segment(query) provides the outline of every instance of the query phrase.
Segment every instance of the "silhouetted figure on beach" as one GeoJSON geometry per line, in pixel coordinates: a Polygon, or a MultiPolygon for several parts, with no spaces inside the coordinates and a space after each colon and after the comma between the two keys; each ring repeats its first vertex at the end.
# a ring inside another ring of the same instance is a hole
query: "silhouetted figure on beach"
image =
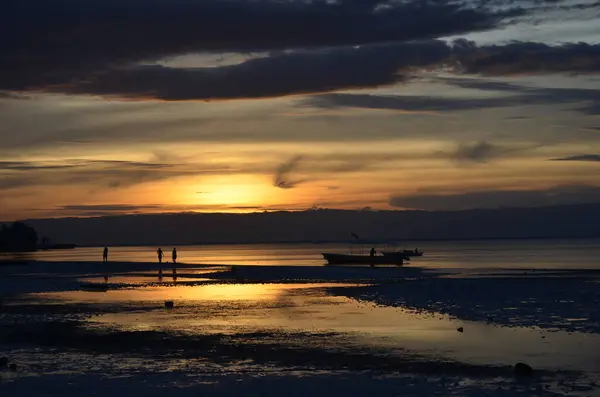
{"type": "Polygon", "coordinates": [[[370,255],[371,257],[375,256],[375,252],[376,252],[373,246],[370,251],[370,255]]]}
{"type": "Polygon", "coordinates": [[[177,252],[176,248],[173,248],[172,253],[172,259],[174,264],[176,263],[177,259],[177,252]]]}
{"type": "Polygon", "coordinates": [[[107,262],[108,260],[108,248],[106,247],[104,247],[103,254],[103,262],[107,262]]]}
{"type": "Polygon", "coordinates": [[[160,265],[159,268],[158,275],[159,279],[162,279],[163,275],[162,263],[163,253],[162,248],[158,248],[157,253],[158,260],[160,265]]]}

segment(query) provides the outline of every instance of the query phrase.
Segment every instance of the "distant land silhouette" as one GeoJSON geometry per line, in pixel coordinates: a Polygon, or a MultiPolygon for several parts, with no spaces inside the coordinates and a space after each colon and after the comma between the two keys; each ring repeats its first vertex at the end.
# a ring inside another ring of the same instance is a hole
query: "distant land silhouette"
{"type": "Polygon", "coordinates": [[[24,221],[43,235],[52,236],[54,241],[90,246],[111,245],[150,245],[163,244],[174,245],[228,243],[308,242],[343,241],[352,240],[351,232],[358,234],[361,239],[377,240],[394,239],[400,240],[505,239],[536,238],[579,238],[600,237],[600,203],[530,208],[477,209],[460,211],[364,211],[321,209],[292,212],[268,212],[243,214],[221,213],[193,213],[126,215],[80,218],[38,219],[24,221]]]}

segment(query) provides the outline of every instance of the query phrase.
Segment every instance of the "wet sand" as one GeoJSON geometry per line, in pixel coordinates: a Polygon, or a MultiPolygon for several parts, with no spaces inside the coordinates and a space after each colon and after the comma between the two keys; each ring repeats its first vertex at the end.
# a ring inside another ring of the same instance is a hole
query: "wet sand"
{"type": "MultiPolygon", "coordinates": [[[[260,395],[280,395],[264,385],[294,386],[296,394],[330,395],[328,388],[344,389],[353,384],[357,396],[377,390],[380,395],[519,395],[533,391],[538,395],[598,395],[597,379],[600,372],[600,342],[598,333],[539,328],[526,310],[521,324],[503,324],[503,316],[494,321],[470,321],[470,313],[456,309],[460,301],[441,293],[458,281],[457,290],[466,289],[459,279],[441,279],[439,275],[416,268],[293,268],[227,267],[186,265],[178,269],[178,280],[159,281],[151,264],[130,264],[127,270],[111,274],[106,284],[102,264],[42,264],[17,268],[3,274],[2,286],[17,283],[5,297],[2,311],[1,352],[19,364],[19,372],[0,372],[1,385],[11,393],[26,393],[32,385],[52,387],[66,395],[79,393],[87,385],[95,385],[103,379],[107,387],[124,388],[132,395],[157,395],[159,386],[145,379],[150,373],[172,392],[240,395],[241,390],[260,395]],[[524,383],[512,375],[512,365],[521,360],[535,367],[538,375],[524,383]],[[107,292],[81,291],[81,282],[107,285],[107,292]],[[164,301],[173,300],[174,308],[165,308],[164,301]]],[[[515,293],[515,283],[509,279],[494,279],[501,287],[515,293]]],[[[581,285],[572,280],[560,288],[581,290],[581,285]]],[[[505,307],[512,317],[519,318],[519,308],[505,307]]],[[[483,291],[471,291],[483,300],[483,291]]],[[[474,299],[473,308],[481,303],[474,299]]],[[[481,311],[490,309],[482,304],[481,311]]]]}

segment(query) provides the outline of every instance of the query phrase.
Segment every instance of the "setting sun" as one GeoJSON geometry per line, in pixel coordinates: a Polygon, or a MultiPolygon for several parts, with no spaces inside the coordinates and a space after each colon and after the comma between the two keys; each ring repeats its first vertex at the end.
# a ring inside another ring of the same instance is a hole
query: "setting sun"
{"type": "Polygon", "coordinates": [[[216,177],[194,186],[194,191],[190,192],[188,204],[205,205],[246,206],[258,206],[263,204],[267,196],[267,190],[271,188],[264,180],[251,176],[246,177],[216,177]]]}

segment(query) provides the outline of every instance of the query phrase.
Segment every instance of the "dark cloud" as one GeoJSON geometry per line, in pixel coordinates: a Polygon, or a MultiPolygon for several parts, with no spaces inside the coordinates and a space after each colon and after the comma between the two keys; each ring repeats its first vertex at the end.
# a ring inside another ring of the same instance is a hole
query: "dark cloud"
{"type": "Polygon", "coordinates": [[[481,191],[453,194],[414,194],[403,196],[392,196],[389,201],[390,206],[403,208],[429,210],[462,210],[478,208],[523,207],[536,207],[566,204],[600,202],[600,187],[587,185],[569,185],[537,190],[499,190],[481,191]]]}
{"type": "Polygon", "coordinates": [[[374,109],[383,109],[407,111],[423,111],[446,112],[508,106],[513,106],[521,102],[518,96],[505,97],[485,98],[464,99],[453,97],[441,97],[409,95],[385,95],[363,94],[332,93],[312,96],[302,103],[306,105],[327,108],[352,107],[374,109]]]}
{"type": "MultiPolygon", "coordinates": [[[[375,153],[361,152],[334,153],[297,155],[285,162],[280,164],[277,168],[274,176],[273,185],[277,187],[287,189],[295,187],[302,183],[319,179],[327,179],[334,178],[339,174],[353,173],[366,170],[373,170],[395,161],[404,160],[408,158],[420,158],[436,156],[436,153],[418,154],[413,153],[409,154],[398,151],[394,151],[384,152],[380,151],[375,153]],[[303,174],[304,178],[299,178],[294,174],[303,174]]],[[[328,190],[334,190],[340,187],[336,186],[329,186],[328,190]]]]}
{"type": "Polygon", "coordinates": [[[73,169],[94,166],[125,166],[149,168],[164,168],[171,167],[173,164],[139,162],[115,160],[83,160],[74,159],[70,160],[38,161],[0,161],[0,171],[33,171],[56,170],[73,169]]]}
{"type": "MultiPolygon", "coordinates": [[[[138,99],[183,100],[198,100],[254,98],[325,92],[347,89],[373,87],[391,84],[409,78],[416,70],[444,68],[460,74],[477,74],[495,76],[562,72],[593,73],[600,71],[600,45],[576,43],[553,46],[539,43],[517,42],[505,45],[481,46],[463,39],[450,42],[430,40],[292,51],[272,53],[267,57],[248,60],[238,64],[215,67],[191,68],[170,68],[165,66],[125,64],[103,68],[95,73],[86,73],[80,77],[72,76],[57,83],[48,73],[36,72],[34,82],[27,76],[19,78],[10,73],[27,73],[14,65],[10,68],[11,72],[0,74],[0,89],[19,91],[41,91],[74,94],[86,94],[138,99]]],[[[498,83],[492,89],[511,90],[498,83]]]]}
{"type": "MultiPolygon", "coordinates": [[[[502,107],[529,106],[527,105],[579,104],[572,109],[587,114],[600,114],[600,90],[583,88],[549,88],[531,87],[499,81],[492,81],[480,79],[454,78],[449,79],[439,79],[444,83],[467,89],[476,89],[484,91],[501,92],[499,96],[480,98],[472,98],[408,95],[383,95],[334,93],[314,95],[303,101],[304,105],[326,108],[355,107],[373,109],[383,109],[407,111],[424,111],[447,112],[462,111],[502,107]],[[581,103],[586,103],[582,107],[581,103]]],[[[509,117],[505,120],[522,120],[531,118],[527,116],[509,117]]]]}
{"type": "Polygon", "coordinates": [[[160,180],[183,176],[225,173],[231,170],[227,167],[205,164],[174,164],[110,160],[65,160],[52,162],[6,162],[0,163],[0,189],[12,189],[24,187],[51,186],[60,186],[77,184],[101,188],[114,188],[125,187],[147,182],[160,180]]]}
{"type": "Polygon", "coordinates": [[[557,73],[561,72],[574,73],[594,73],[600,71],[600,45],[596,45],[584,43],[569,43],[558,46],[550,46],[546,44],[538,43],[517,42],[506,45],[477,46],[473,43],[466,40],[458,40],[454,42],[455,55],[460,59],[460,68],[462,73],[496,76],[536,73],[557,73]]]}
{"type": "Polygon", "coordinates": [[[551,159],[554,161],[575,161],[596,162],[600,162],[600,155],[598,154],[584,154],[580,155],[576,155],[559,158],[551,159]]]}
{"type": "MultiPolygon", "coordinates": [[[[213,68],[187,70],[166,68],[158,66],[139,67],[106,73],[93,80],[65,88],[69,93],[88,93],[138,98],[151,98],[167,100],[252,98],[324,92],[347,89],[383,86],[407,79],[416,70],[452,66],[457,73],[503,76],[522,74],[569,72],[600,72],[600,45],[578,44],[566,44],[562,46],[553,46],[537,43],[514,43],[503,46],[479,46],[464,40],[458,40],[450,44],[433,40],[419,42],[295,52],[246,61],[242,64],[213,68]]],[[[488,82],[486,89],[502,90],[520,94],[555,96],[566,94],[570,97],[581,94],[583,90],[558,89],[554,92],[527,90],[517,85],[488,82]]],[[[488,106],[494,106],[503,100],[496,98],[487,100],[488,106]]],[[[600,106],[596,103],[587,109],[588,113],[595,113],[600,106]]],[[[454,105],[469,106],[469,101],[454,105]]],[[[595,95],[594,90],[588,90],[589,95],[595,95]]],[[[504,103],[509,103],[508,98],[504,98],[504,103]]]]}
{"type": "MultiPolygon", "coordinates": [[[[149,182],[189,176],[244,173],[254,173],[265,174],[273,172],[273,164],[270,158],[263,158],[258,161],[241,162],[236,164],[222,165],[206,162],[196,162],[190,157],[182,157],[157,151],[152,157],[154,161],[145,162],[137,161],[68,159],[42,162],[30,161],[0,161],[0,188],[7,190],[28,187],[65,186],[80,185],[91,189],[100,188],[121,188],[149,182]]],[[[385,163],[406,157],[401,153],[388,152],[368,153],[354,152],[301,155],[295,155],[275,168],[273,185],[280,188],[289,189],[311,180],[334,176],[339,173],[350,173],[377,167],[385,163]]],[[[196,194],[206,194],[211,192],[199,191],[196,194]]]]}
{"type": "Polygon", "coordinates": [[[36,213],[57,212],[64,216],[88,217],[111,216],[130,214],[167,213],[192,213],[198,211],[205,211],[209,210],[217,212],[244,211],[252,212],[273,211],[288,211],[301,209],[284,206],[235,206],[215,204],[213,205],[179,205],[145,204],[140,205],[124,204],[94,204],[90,205],[79,204],[65,205],[49,209],[33,208],[27,210],[36,213]]]}
{"type": "Polygon", "coordinates": [[[510,147],[483,141],[465,144],[459,144],[455,150],[447,153],[441,152],[451,160],[461,163],[486,163],[498,159],[507,157],[519,152],[529,149],[533,149],[533,147],[510,147]]]}
{"type": "Polygon", "coordinates": [[[40,179],[32,176],[19,177],[13,176],[6,176],[0,175],[0,188],[6,191],[11,189],[15,189],[30,186],[35,186],[39,183],[40,179]]]}
{"type": "Polygon", "coordinates": [[[87,0],[5,0],[0,9],[0,36],[8,39],[0,42],[0,51],[3,55],[0,62],[1,89],[15,90],[32,89],[70,83],[72,79],[93,78],[92,74],[114,67],[186,53],[210,51],[220,52],[253,51],[364,44],[434,38],[494,28],[505,18],[521,15],[525,12],[516,6],[497,8],[474,7],[465,1],[417,1],[387,2],[375,0],[304,1],[184,0],[87,0]]]}
{"type": "Polygon", "coordinates": [[[293,179],[291,174],[294,170],[298,168],[299,164],[302,159],[302,155],[296,155],[290,159],[282,163],[276,168],[273,184],[276,188],[277,187],[284,189],[288,189],[296,187],[299,184],[306,182],[306,179],[293,179]]]}
{"type": "MultiPolygon", "coordinates": [[[[112,216],[116,215],[116,213],[108,211],[75,211],[77,212],[69,213],[68,216],[85,217],[95,217],[112,216]]],[[[130,214],[135,214],[136,212],[134,211],[130,214]]],[[[122,214],[124,215],[126,213],[119,213],[117,214],[122,214]]],[[[63,214],[63,215],[67,215],[68,214],[63,214]]]]}
{"type": "Polygon", "coordinates": [[[185,100],[202,100],[269,97],[333,91],[342,89],[372,87],[394,83],[404,78],[400,72],[404,69],[425,68],[441,63],[451,55],[451,49],[444,41],[433,41],[389,44],[282,53],[263,58],[252,59],[240,64],[218,67],[196,68],[170,68],[162,66],[133,66],[110,70],[86,79],[57,87],[42,87],[47,90],[75,94],[89,94],[140,99],[185,100]]]}
{"type": "MultiPolygon", "coordinates": [[[[591,88],[547,88],[533,87],[503,82],[485,80],[481,79],[442,79],[448,83],[463,88],[476,89],[486,91],[501,91],[515,94],[499,98],[507,103],[513,102],[515,105],[536,104],[564,104],[582,102],[586,102],[586,105],[580,105],[574,109],[586,114],[600,114],[600,95],[599,90],[591,88]]],[[[600,52],[596,57],[597,65],[600,65],[600,52]]],[[[485,106],[486,101],[484,98],[483,102],[485,106]]]]}
{"type": "Polygon", "coordinates": [[[511,121],[513,121],[528,120],[533,118],[529,116],[512,116],[504,118],[504,120],[511,121]]]}
{"type": "Polygon", "coordinates": [[[502,81],[483,79],[478,79],[459,77],[440,77],[435,80],[450,85],[462,88],[489,91],[498,91],[513,94],[517,93],[518,94],[522,93],[528,90],[528,88],[518,84],[502,81]]]}
{"type": "MultiPolygon", "coordinates": [[[[172,109],[172,105],[178,106],[178,103],[152,103],[160,108],[153,112],[150,108],[140,112],[131,108],[131,102],[113,102],[105,112],[97,111],[109,101],[103,101],[103,103],[87,107],[85,111],[62,111],[57,111],[50,106],[31,117],[31,111],[27,105],[0,111],[0,117],[4,122],[0,127],[1,144],[0,151],[12,155],[11,157],[23,155],[20,149],[28,149],[67,145],[88,146],[104,145],[109,146],[130,143],[136,145],[148,142],[166,144],[173,142],[188,142],[202,136],[206,140],[216,140],[214,134],[201,134],[206,126],[211,124],[216,118],[210,116],[203,116],[201,112],[178,110],[172,109]],[[121,113],[129,113],[125,116],[121,117],[121,113]],[[155,117],[158,113],[162,117],[155,117]]],[[[240,136],[235,130],[229,134],[240,136]]],[[[160,158],[152,161],[161,162],[160,158]]]]}
{"type": "Polygon", "coordinates": [[[471,144],[460,144],[455,151],[449,155],[455,160],[462,161],[480,163],[484,163],[489,161],[506,153],[506,149],[497,146],[484,141],[471,144]]]}
{"type": "Polygon", "coordinates": [[[99,205],[69,205],[61,206],[55,209],[59,211],[93,211],[110,212],[117,211],[115,212],[133,211],[162,208],[162,205],[139,205],[117,204],[103,204],[99,205]]]}
{"type": "Polygon", "coordinates": [[[58,162],[52,162],[46,163],[40,162],[18,161],[0,161],[0,171],[21,171],[44,170],[63,169],[67,169],[77,167],[77,165],[71,164],[65,164],[58,162]]]}

